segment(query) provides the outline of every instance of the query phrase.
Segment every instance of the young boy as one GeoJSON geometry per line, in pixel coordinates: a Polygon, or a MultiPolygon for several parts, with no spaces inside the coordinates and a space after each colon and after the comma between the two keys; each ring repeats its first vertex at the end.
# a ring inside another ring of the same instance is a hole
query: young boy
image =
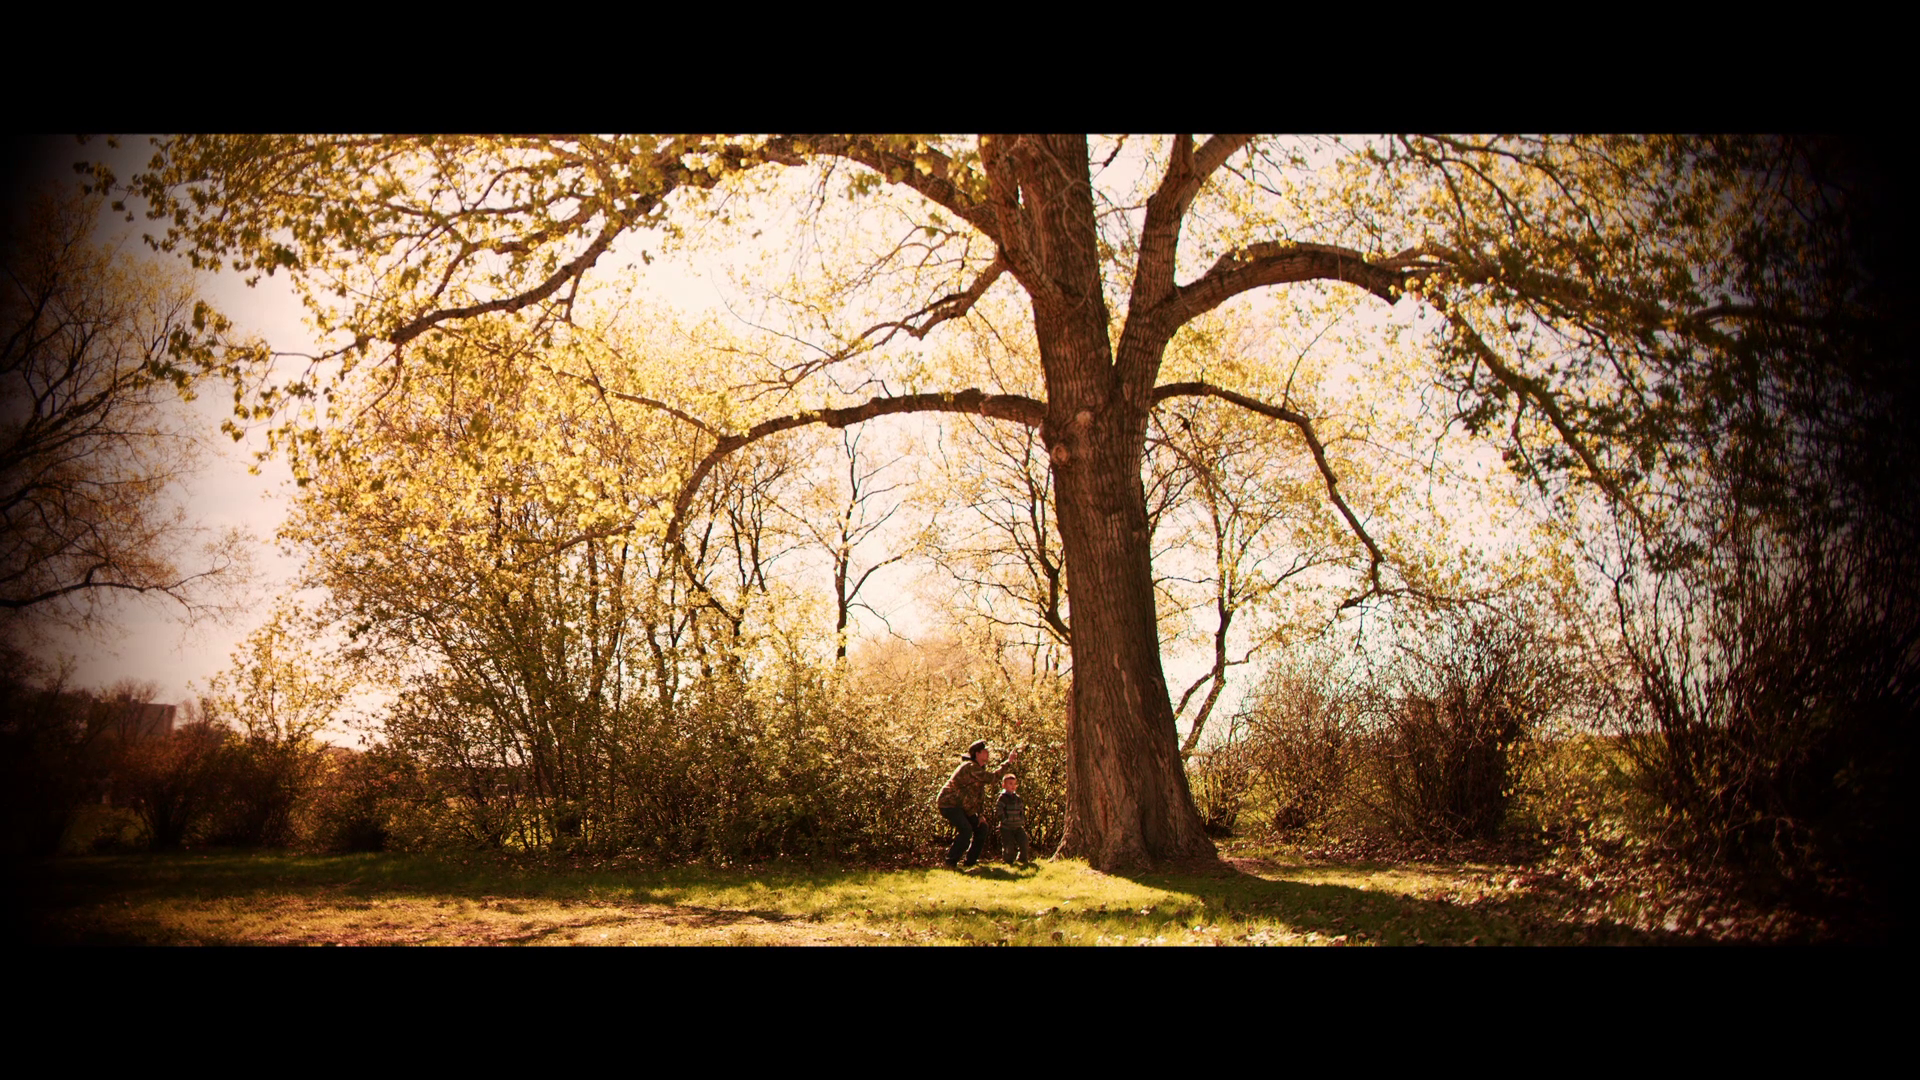
{"type": "Polygon", "coordinates": [[[997,812],[1000,823],[999,831],[1003,853],[1008,864],[1014,864],[1017,860],[1022,863],[1030,862],[1026,837],[1026,824],[1023,804],[1017,793],[1018,779],[1016,775],[1008,774],[1002,780],[1003,790],[997,799],[997,812]]]}

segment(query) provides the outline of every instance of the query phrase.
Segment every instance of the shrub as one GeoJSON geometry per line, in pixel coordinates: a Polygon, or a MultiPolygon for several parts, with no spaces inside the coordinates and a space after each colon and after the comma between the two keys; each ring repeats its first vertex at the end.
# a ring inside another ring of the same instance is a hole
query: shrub
{"type": "Polygon", "coordinates": [[[1518,783],[1518,751],[1565,701],[1571,672],[1552,647],[1524,618],[1483,613],[1441,618],[1422,648],[1407,650],[1394,682],[1383,692],[1376,689],[1366,707],[1366,746],[1371,806],[1400,838],[1434,841],[1487,840],[1503,827],[1518,783]]]}
{"type": "Polygon", "coordinates": [[[396,845],[395,805],[404,802],[406,782],[412,764],[383,744],[363,753],[332,746],[321,753],[314,787],[304,813],[304,832],[309,842],[318,849],[336,852],[380,852],[396,845]]]}
{"type": "Polygon", "coordinates": [[[1728,548],[1718,574],[1684,592],[1685,608],[1634,632],[1629,639],[1640,691],[1625,744],[1645,785],[1669,812],[1668,838],[1680,851],[1707,865],[1734,872],[1759,892],[1810,897],[1837,889],[1862,891],[1869,907],[1887,907],[1913,836],[1912,800],[1905,792],[1920,689],[1920,609],[1903,556],[1813,539],[1771,553],[1750,537],[1728,548]]]}
{"type": "Polygon", "coordinates": [[[1237,723],[1229,728],[1228,736],[1218,744],[1197,751],[1187,760],[1187,776],[1192,797],[1207,833],[1217,837],[1233,836],[1243,812],[1255,796],[1258,780],[1249,747],[1240,735],[1237,723]]]}
{"type": "Polygon", "coordinates": [[[206,839],[212,844],[277,847],[292,844],[296,840],[295,817],[297,808],[308,795],[318,773],[320,749],[315,745],[285,742],[256,737],[235,737],[229,744],[217,779],[221,794],[219,809],[209,821],[206,839]]]}
{"type": "Polygon", "coordinates": [[[1506,825],[1527,761],[1525,751],[1544,723],[1565,707],[1578,685],[1571,666],[1523,608],[1507,612],[1439,608],[1402,612],[1399,632],[1383,658],[1356,648],[1342,658],[1324,641],[1297,648],[1277,662],[1250,698],[1230,737],[1196,773],[1195,800],[1205,800],[1216,815],[1228,807],[1261,807],[1267,825],[1280,836],[1316,830],[1357,835],[1383,829],[1402,839],[1438,842],[1490,839],[1506,825]],[[1244,790],[1229,796],[1228,775],[1244,774],[1244,790]]]}
{"type": "MultiPolygon", "coordinates": [[[[499,701],[443,683],[423,682],[387,714],[391,753],[412,771],[378,799],[395,846],[471,845],[531,849],[637,853],[667,861],[702,859],[724,864],[776,858],[931,859],[945,844],[946,825],[933,808],[934,797],[968,744],[979,738],[1023,751],[1017,768],[1034,851],[1058,845],[1063,827],[1065,679],[1052,675],[1012,676],[970,643],[938,642],[922,646],[894,645],[858,653],[843,669],[789,660],[756,679],[720,667],[681,687],[668,702],[636,694],[617,704],[569,703],[572,744],[556,740],[548,748],[567,775],[510,752],[529,718],[499,719],[499,701]]],[[[342,807],[357,805],[343,794],[328,796],[342,807]]]]}
{"type": "Polygon", "coordinates": [[[235,740],[232,731],[209,721],[192,721],[163,736],[144,738],[128,743],[118,757],[113,777],[113,798],[136,812],[146,829],[150,845],[155,850],[179,849],[190,837],[199,837],[220,811],[235,740]]]}
{"type": "Polygon", "coordinates": [[[0,826],[4,826],[4,852],[13,855],[46,856],[57,852],[78,807],[95,786],[86,750],[93,734],[88,724],[91,701],[87,696],[63,693],[57,681],[49,685],[21,675],[16,655],[0,657],[7,674],[0,676],[0,799],[0,826]]]}
{"type": "Polygon", "coordinates": [[[1287,834],[1325,825],[1345,807],[1358,744],[1358,717],[1350,689],[1342,684],[1327,656],[1310,654],[1294,663],[1275,666],[1259,690],[1245,723],[1247,754],[1253,770],[1261,777],[1268,794],[1268,824],[1276,833],[1287,834]]]}

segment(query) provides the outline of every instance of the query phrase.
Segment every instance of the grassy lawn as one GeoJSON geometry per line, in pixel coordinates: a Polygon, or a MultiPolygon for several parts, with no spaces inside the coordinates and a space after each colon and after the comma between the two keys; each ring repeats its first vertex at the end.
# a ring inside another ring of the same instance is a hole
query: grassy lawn
{"type": "Polygon", "coordinates": [[[1229,849],[1227,864],[1216,869],[1114,876],[1066,860],[1017,869],[985,865],[968,875],[940,869],[630,867],[616,860],[546,862],[468,854],[326,856],[222,851],[64,859],[12,868],[9,938],[20,944],[192,944],[1025,945],[1458,945],[1688,942],[1687,935],[1636,930],[1603,920],[1575,919],[1556,885],[1513,868],[1454,863],[1389,866],[1302,860],[1281,852],[1229,849]]]}

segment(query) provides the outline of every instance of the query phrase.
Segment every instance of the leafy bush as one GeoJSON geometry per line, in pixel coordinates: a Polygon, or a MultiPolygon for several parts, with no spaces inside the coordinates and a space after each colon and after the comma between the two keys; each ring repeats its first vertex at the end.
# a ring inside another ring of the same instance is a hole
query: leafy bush
{"type": "Polygon", "coordinates": [[[308,795],[318,770],[320,749],[315,745],[282,742],[258,737],[238,737],[229,742],[218,781],[221,791],[220,808],[209,823],[207,842],[221,845],[283,847],[296,841],[296,811],[308,795]]]}
{"type": "Polygon", "coordinates": [[[411,763],[382,744],[364,753],[331,746],[319,756],[318,776],[303,814],[303,831],[309,843],[322,850],[338,852],[380,852],[396,845],[396,811],[401,808],[411,763]]]}
{"type": "MultiPolygon", "coordinates": [[[[686,686],[666,705],[645,699],[594,712],[575,702],[575,731],[591,731],[574,752],[554,755],[572,770],[562,779],[537,759],[511,753],[510,726],[488,718],[489,700],[444,684],[398,701],[386,720],[393,754],[413,771],[379,797],[395,846],[469,845],[518,849],[642,853],[663,861],[701,859],[723,864],[777,858],[931,859],[945,845],[946,825],[933,808],[933,798],[970,743],[983,737],[1002,749],[1023,748],[1017,770],[1034,850],[1057,846],[1063,829],[1065,680],[1056,676],[1012,677],[970,645],[949,642],[920,647],[896,645],[857,655],[842,669],[790,661],[758,680],[719,668],[686,686]]],[[[337,793],[323,822],[347,813],[355,798],[337,793]]]]}
{"type": "Polygon", "coordinates": [[[129,809],[96,802],[89,802],[79,808],[60,850],[65,854],[121,854],[147,850],[149,846],[145,827],[139,816],[129,809]]]}

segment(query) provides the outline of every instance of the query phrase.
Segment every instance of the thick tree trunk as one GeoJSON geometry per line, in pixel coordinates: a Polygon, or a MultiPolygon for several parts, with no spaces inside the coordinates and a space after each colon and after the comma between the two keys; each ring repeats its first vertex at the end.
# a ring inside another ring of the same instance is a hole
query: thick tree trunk
{"type": "Polygon", "coordinates": [[[1188,790],[1159,652],[1145,496],[1141,478],[1150,397],[1158,360],[1170,333],[1137,334],[1124,363],[1116,364],[1084,137],[1055,135],[981,141],[982,158],[992,186],[1001,256],[1033,300],[1036,337],[1047,388],[1046,416],[1040,431],[1052,461],[1056,514],[1064,550],[1074,671],[1067,754],[1067,816],[1061,854],[1085,857],[1095,868],[1107,871],[1215,855],[1188,790]]]}
{"type": "Polygon", "coordinates": [[[1213,857],[1215,852],[1191,799],[1160,657],[1145,497],[1140,476],[1145,420],[1109,414],[1104,421],[1088,416],[1080,432],[1055,443],[1056,510],[1065,553],[1072,627],[1073,687],[1068,729],[1068,806],[1062,854],[1085,857],[1098,870],[1137,868],[1172,860],[1213,857]]]}

